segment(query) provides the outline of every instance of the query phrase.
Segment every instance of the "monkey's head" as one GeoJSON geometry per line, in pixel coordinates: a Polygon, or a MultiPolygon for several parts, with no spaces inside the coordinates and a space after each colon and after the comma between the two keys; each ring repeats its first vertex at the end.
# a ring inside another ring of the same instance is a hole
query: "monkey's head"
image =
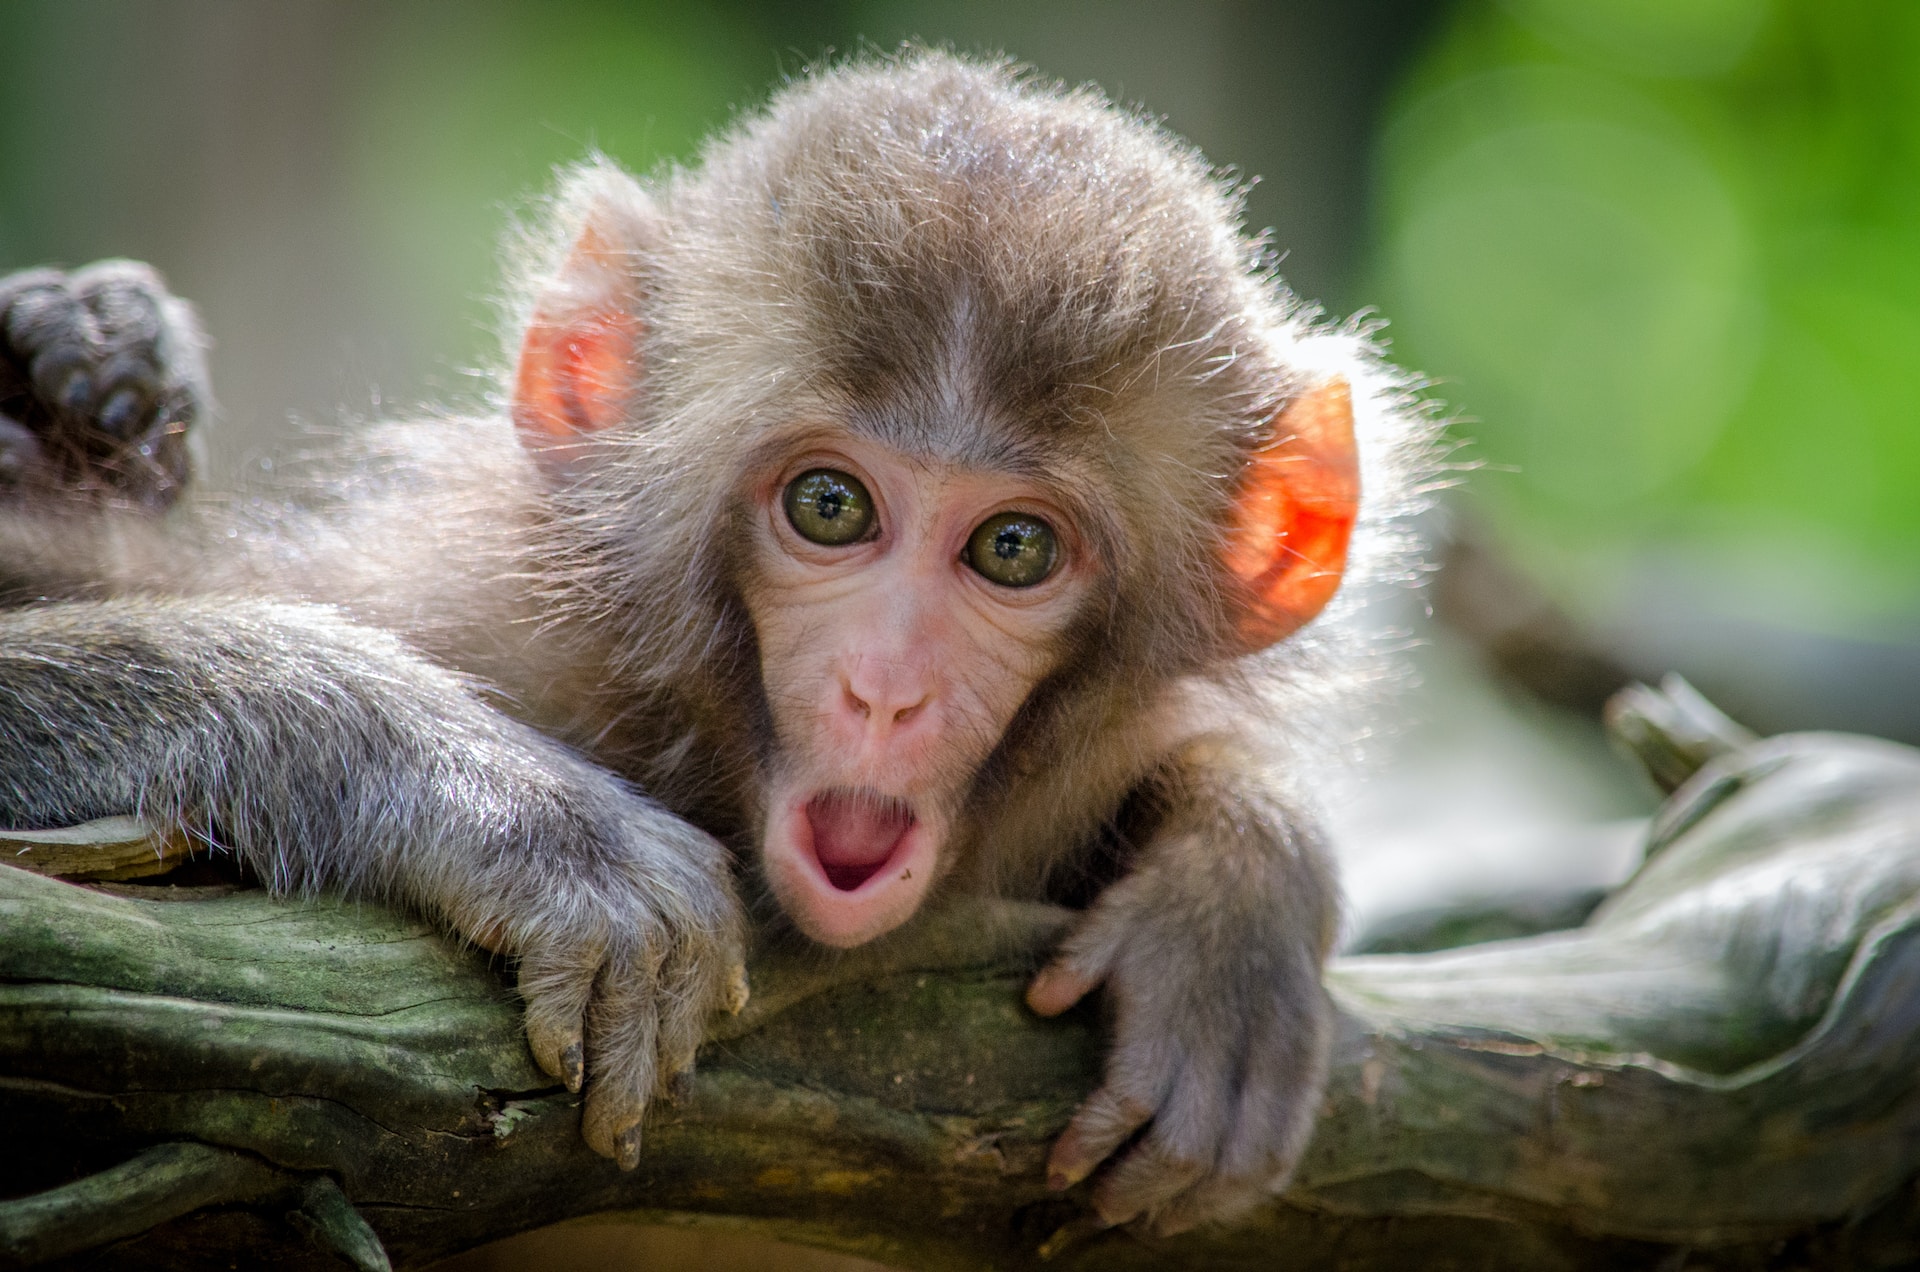
{"type": "Polygon", "coordinates": [[[1354,333],[1318,333],[1301,317],[1239,225],[1239,198],[1191,149],[1087,92],[1063,93],[995,67],[922,53],[895,64],[845,66],[799,83],[651,192],[605,163],[577,170],[556,205],[564,247],[540,269],[518,364],[512,412],[523,441],[540,460],[610,620],[629,626],[636,684],[696,683],[745,651],[758,730],[759,848],[770,889],[801,930],[827,945],[855,946],[912,916],[951,861],[956,825],[990,821],[994,771],[1047,765],[1042,749],[1146,707],[1180,679],[1208,675],[1286,637],[1321,611],[1340,584],[1361,495],[1349,380],[1373,365],[1354,333]]]}

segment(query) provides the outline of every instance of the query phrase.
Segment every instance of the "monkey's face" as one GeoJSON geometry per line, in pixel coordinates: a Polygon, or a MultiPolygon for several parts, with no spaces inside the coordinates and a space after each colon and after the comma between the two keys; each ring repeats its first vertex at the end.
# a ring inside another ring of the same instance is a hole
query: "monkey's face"
{"type": "Polygon", "coordinates": [[[1058,665],[1066,633],[1098,570],[1064,495],[1036,481],[912,458],[865,438],[817,437],[782,457],[750,484],[752,551],[744,598],[756,630],[776,743],[768,764],[762,863],[775,896],[800,929],[822,943],[848,948],[881,935],[909,918],[945,869],[948,835],[971,781],[1037,683],[1058,665]]]}
{"type": "MultiPolygon", "coordinates": [[[[964,149],[928,155],[923,173],[874,185],[860,163],[751,175],[745,193],[709,207],[694,190],[668,221],[633,181],[597,168],[583,175],[573,245],[536,297],[515,374],[511,416],[527,449],[565,496],[562,523],[608,548],[589,595],[632,596],[674,655],[732,651],[731,613],[674,610],[676,586],[696,608],[734,590],[754,624],[770,726],[760,744],[763,867],[775,896],[803,932],[828,945],[856,946],[905,922],[953,860],[949,845],[982,769],[1038,686],[1081,648],[1123,652],[1074,664],[1084,688],[1139,675],[1141,688],[1269,646],[1314,617],[1338,588],[1358,507],[1358,462],[1347,382],[1283,362],[1279,309],[1262,300],[1245,319],[1247,255],[1218,189],[1204,179],[1153,212],[1136,205],[1166,174],[1157,159],[1115,185],[1101,151],[1079,169],[1052,161],[980,202],[953,179],[964,149]],[[722,500],[744,515],[746,534],[706,535],[722,500]],[[823,427],[804,435],[774,429],[814,410],[823,427]]],[[[792,155],[856,154],[826,135],[792,155]]]]}

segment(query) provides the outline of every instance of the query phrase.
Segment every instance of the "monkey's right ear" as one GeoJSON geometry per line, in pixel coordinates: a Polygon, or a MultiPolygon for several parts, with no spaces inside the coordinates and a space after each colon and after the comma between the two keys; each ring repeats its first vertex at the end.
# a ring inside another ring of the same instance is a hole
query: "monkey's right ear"
{"type": "Polygon", "coordinates": [[[623,420],[642,377],[638,231],[648,214],[644,194],[626,175],[600,168],[591,174],[600,183],[617,182],[616,188],[592,190],[584,223],[559,269],[541,286],[519,356],[510,412],[523,445],[547,466],[564,469],[591,437],[623,420]]]}

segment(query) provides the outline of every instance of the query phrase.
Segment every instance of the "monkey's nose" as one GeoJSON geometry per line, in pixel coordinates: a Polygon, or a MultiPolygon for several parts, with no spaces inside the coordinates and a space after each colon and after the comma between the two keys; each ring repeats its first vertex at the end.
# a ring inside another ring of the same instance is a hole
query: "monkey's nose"
{"type": "Polygon", "coordinates": [[[857,689],[850,680],[842,678],[844,707],[869,728],[881,733],[909,723],[922,713],[931,697],[931,692],[911,690],[888,692],[889,686],[877,687],[862,686],[857,689]]]}

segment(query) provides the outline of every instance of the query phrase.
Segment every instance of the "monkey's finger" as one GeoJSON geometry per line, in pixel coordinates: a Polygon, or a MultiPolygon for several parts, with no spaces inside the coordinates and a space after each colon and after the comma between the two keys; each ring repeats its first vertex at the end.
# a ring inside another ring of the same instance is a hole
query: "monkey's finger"
{"type": "Polygon", "coordinates": [[[599,959],[597,954],[576,950],[565,956],[549,951],[530,952],[521,959],[519,985],[524,1004],[524,1027],[535,1061],[543,1071],[563,1082],[569,1091],[578,1092],[584,1082],[586,1056],[584,1030],[586,1012],[593,995],[599,959]]]}
{"type": "Polygon", "coordinates": [[[21,296],[51,287],[63,287],[67,285],[63,271],[49,267],[20,271],[0,278],[0,333],[5,331],[9,312],[15,301],[21,296]]]}
{"type": "Polygon", "coordinates": [[[583,1133],[591,1149],[613,1159],[625,1171],[639,1164],[642,1117],[658,1080],[659,1004],[654,971],[655,959],[645,951],[636,958],[614,961],[602,970],[588,1018],[588,1095],[583,1117],[583,1133]]]}
{"type": "Polygon", "coordinates": [[[1085,972],[1070,959],[1062,959],[1048,966],[1033,979],[1026,992],[1026,1002],[1039,1016],[1050,1017],[1066,1011],[1100,984],[1106,978],[1104,969],[1096,973],[1085,972]]]}
{"type": "Polygon", "coordinates": [[[1137,874],[1109,887],[1074,929],[1050,963],[1030,983],[1025,1000],[1037,1014],[1050,1017],[1068,1009],[1106,979],[1133,934],[1140,929],[1139,913],[1151,910],[1148,882],[1137,874]]]}
{"type": "Polygon", "coordinates": [[[612,1159],[623,1170],[632,1170],[639,1164],[643,1133],[643,1119],[648,1101],[645,1095],[621,1084],[595,1082],[590,1088],[583,1116],[582,1135],[593,1152],[612,1159]]]}
{"type": "Polygon", "coordinates": [[[1207,1173],[1205,1163],[1169,1152],[1154,1136],[1150,1135],[1124,1158],[1096,1186],[1092,1201],[1095,1210],[1107,1224],[1116,1225],[1128,1222],[1146,1213],[1157,1211],[1194,1186],[1207,1173]]]}
{"type": "Polygon", "coordinates": [[[88,370],[99,354],[98,338],[91,318],[62,282],[22,292],[15,297],[6,314],[5,335],[14,348],[26,355],[27,372],[36,396],[51,411],[77,415],[91,402],[95,387],[88,370]]]}
{"type": "Polygon", "coordinates": [[[139,262],[115,259],[96,262],[74,272],[69,279],[70,293],[86,307],[103,342],[123,350],[150,349],[159,341],[162,327],[161,301],[165,286],[151,267],[139,262]]]}
{"type": "Polygon", "coordinates": [[[1047,1187],[1056,1191],[1068,1188],[1086,1178],[1104,1160],[1153,1116],[1154,1109],[1148,1102],[1118,1093],[1109,1087],[1101,1087],[1080,1106],[1049,1154],[1047,1187]]]}
{"type": "Polygon", "coordinates": [[[690,1094],[695,1055],[704,1037],[706,1021],[724,994],[722,975],[725,969],[712,964],[697,950],[688,948],[670,960],[662,975],[658,1046],[658,1081],[655,1094],[678,1104],[690,1094]]]}

